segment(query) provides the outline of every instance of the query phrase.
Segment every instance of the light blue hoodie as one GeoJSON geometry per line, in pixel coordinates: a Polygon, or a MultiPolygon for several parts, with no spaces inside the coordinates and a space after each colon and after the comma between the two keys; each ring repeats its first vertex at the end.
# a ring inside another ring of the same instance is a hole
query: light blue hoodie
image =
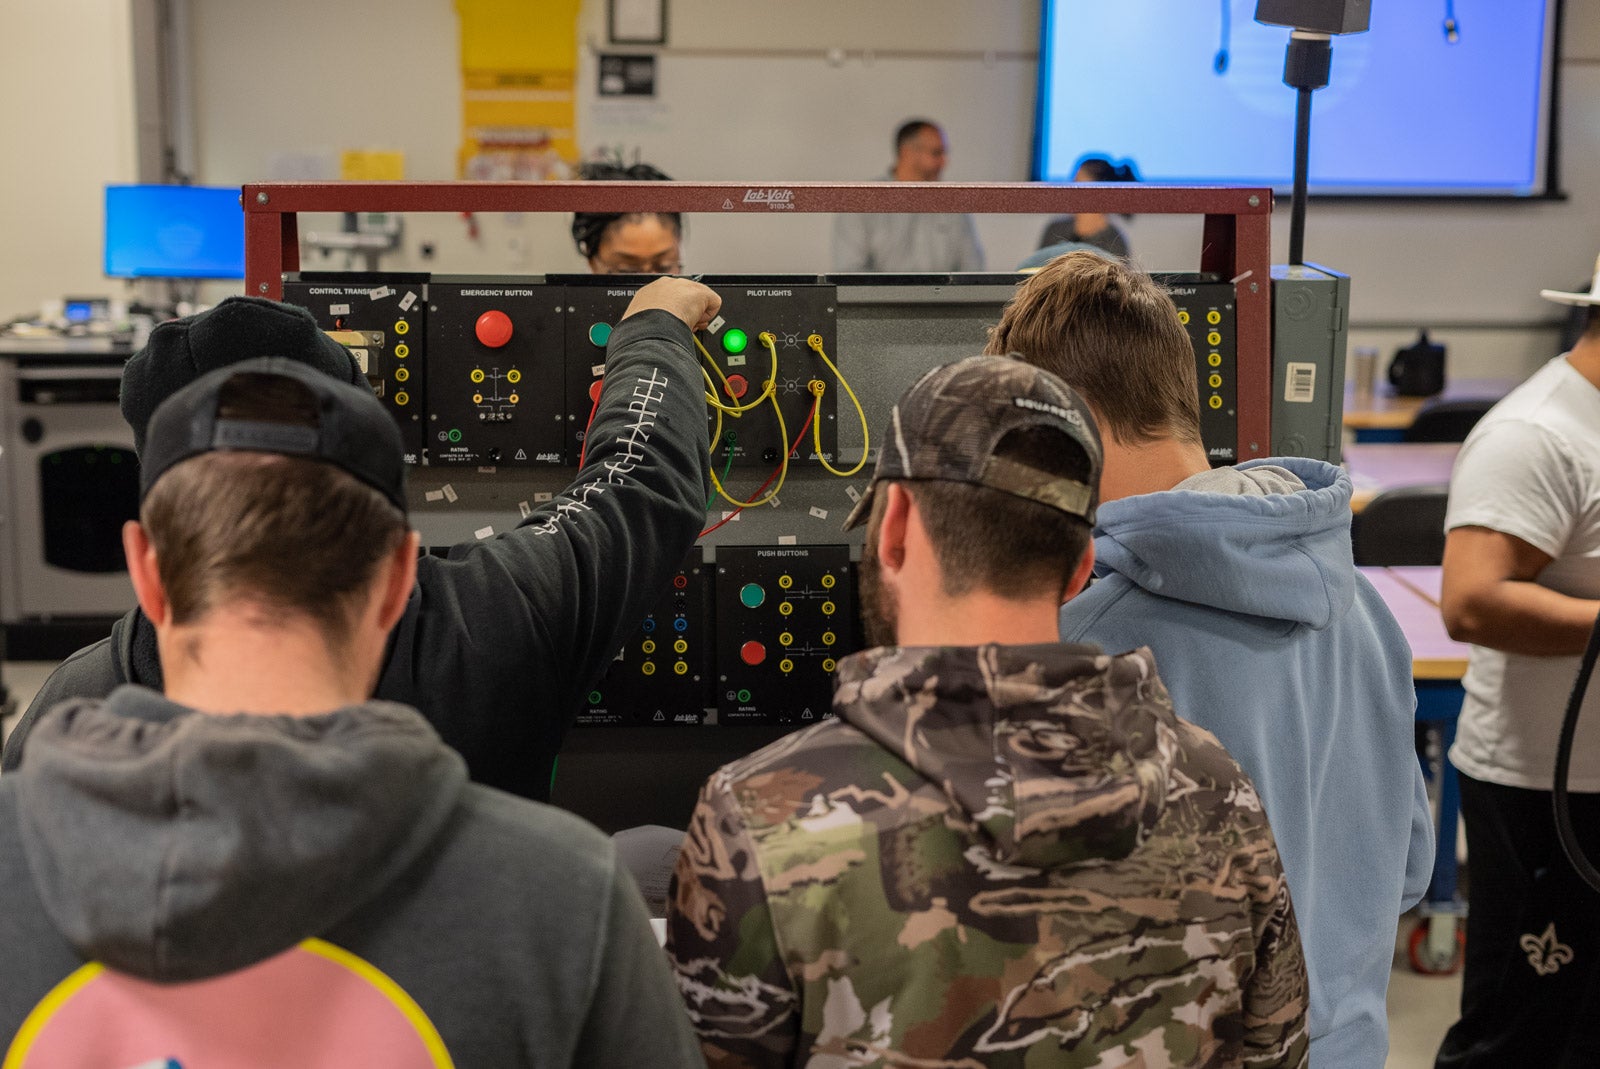
{"type": "Polygon", "coordinates": [[[1267,463],[1289,469],[1306,487],[1290,493],[1215,493],[1178,489],[1103,503],[1097,513],[1095,583],[1061,610],[1061,640],[1096,642],[1109,651],[1151,646],[1179,715],[1212,731],[1255,781],[1277,841],[1303,938],[1310,981],[1311,1066],[1332,1069],[1383,1069],[1387,1050],[1386,994],[1398,915],[1419,901],[1427,888],[1434,848],[1432,824],[1414,743],[1414,696],[1409,645],[1379,595],[1354,568],[1350,540],[1352,483],[1339,468],[1307,458],[1278,458],[1239,465],[1240,474],[1267,463]]]}

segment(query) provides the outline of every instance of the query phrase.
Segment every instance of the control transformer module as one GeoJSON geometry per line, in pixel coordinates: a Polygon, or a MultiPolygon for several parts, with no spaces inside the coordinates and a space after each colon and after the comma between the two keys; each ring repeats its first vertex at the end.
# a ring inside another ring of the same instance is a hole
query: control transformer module
{"type": "Polygon", "coordinates": [[[349,348],[373,389],[400,426],[408,463],[420,463],[423,449],[425,401],[425,346],[428,276],[422,275],[365,276],[343,281],[288,281],[284,287],[284,301],[308,308],[321,327],[349,348]]]}

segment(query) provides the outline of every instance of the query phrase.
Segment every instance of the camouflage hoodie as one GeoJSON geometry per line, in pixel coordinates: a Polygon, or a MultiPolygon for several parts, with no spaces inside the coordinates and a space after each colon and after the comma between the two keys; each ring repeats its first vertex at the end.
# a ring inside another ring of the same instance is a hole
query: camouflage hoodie
{"type": "Polygon", "coordinates": [[[1298,933],[1274,843],[1253,786],[1211,734],[1175,717],[1148,650],[1107,657],[1092,646],[872,649],[840,663],[832,720],[790,736],[716,773],[703,791],[675,876],[669,907],[668,950],[710,1066],[906,1067],[1301,1066],[1306,1060],[1306,978],[1298,933]]]}

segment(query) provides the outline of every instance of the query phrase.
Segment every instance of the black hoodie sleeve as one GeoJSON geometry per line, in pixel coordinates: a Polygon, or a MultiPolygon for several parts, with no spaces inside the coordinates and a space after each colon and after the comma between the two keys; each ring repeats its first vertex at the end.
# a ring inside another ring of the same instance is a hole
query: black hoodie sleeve
{"type": "Polygon", "coordinates": [[[608,344],[604,388],[588,437],[586,461],[571,484],[511,532],[459,548],[447,559],[424,557],[410,605],[394,636],[376,697],[416,704],[448,743],[463,753],[475,780],[533,798],[548,798],[551,767],[566,727],[590,688],[665,588],[699,534],[709,487],[707,470],[708,430],[698,361],[689,329],[670,313],[652,309],[619,322],[608,344]]]}

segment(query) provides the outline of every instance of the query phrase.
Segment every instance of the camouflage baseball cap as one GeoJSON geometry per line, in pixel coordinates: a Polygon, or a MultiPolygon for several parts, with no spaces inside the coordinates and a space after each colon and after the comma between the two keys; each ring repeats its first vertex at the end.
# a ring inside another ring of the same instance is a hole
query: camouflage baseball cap
{"type": "Polygon", "coordinates": [[[1081,397],[1059,377],[1013,356],[978,356],[935,368],[912,385],[895,405],[870,486],[844,523],[847,530],[865,521],[877,486],[881,480],[947,480],[984,486],[1044,504],[1094,524],[1103,459],[1100,436],[1091,413],[1081,397]],[[1064,448],[1079,448],[1088,460],[1087,479],[1079,482],[992,454],[1009,432],[1036,427],[1058,431],[1065,439],[1064,448]]]}

